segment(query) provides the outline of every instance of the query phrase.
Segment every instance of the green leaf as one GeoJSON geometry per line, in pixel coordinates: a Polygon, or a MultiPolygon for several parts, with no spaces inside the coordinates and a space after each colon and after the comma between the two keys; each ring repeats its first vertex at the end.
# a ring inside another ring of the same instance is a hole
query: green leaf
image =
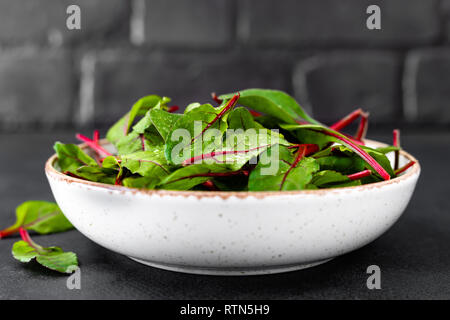
{"type": "Polygon", "coordinates": [[[120,157],[121,161],[121,166],[126,168],[134,174],[138,174],[142,176],[155,177],[162,177],[166,176],[169,172],[169,168],[162,149],[161,147],[153,147],[152,149],[145,151],[135,152],[135,153],[123,155],[120,157]]]}
{"type": "Polygon", "coordinates": [[[30,261],[35,258],[37,262],[47,268],[63,273],[72,273],[77,268],[78,264],[76,253],[70,252],[64,252],[60,247],[43,247],[37,244],[30,239],[27,241],[22,240],[14,243],[12,250],[13,257],[18,260],[25,263],[30,261]]]}
{"type": "Polygon", "coordinates": [[[165,148],[165,154],[169,163],[177,165],[190,158],[196,155],[200,155],[208,150],[210,152],[221,146],[222,135],[227,128],[226,114],[223,114],[225,106],[221,108],[215,108],[209,104],[205,104],[196,108],[185,114],[174,124],[172,129],[167,136],[165,148]],[[218,136],[213,136],[205,137],[206,130],[210,133],[218,133],[218,136]]]}
{"type": "Polygon", "coordinates": [[[262,125],[255,121],[252,115],[247,109],[242,107],[238,107],[231,111],[228,117],[228,129],[232,129],[235,130],[240,129],[244,130],[253,129],[260,129],[264,128],[262,125]]]}
{"type": "Polygon", "coordinates": [[[320,166],[321,170],[331,170],[340,172],[344,174],[350,174],[356,172],[363,171],[366,167],[366,163],[362,159],[355,155],[350,157],[346,156],[332,156],[320,157],[316,159],[317,162],[320,166]]]}
{"type": "Polygon", "coordinates": [[[328,187],[327,186],[327,185],[339,183],[349,182],[350,180],[347,176],[335,171],[331,170],[324,170],[314,174],[311,183],[312,184],[320,188],[328,187]]]}
{"type": "Polygon", "coordinates": [[[114,184],[116,180],[117,170],[110,169],[97,166],[82,166],[76,170],[76,175],[90,181],[103,183],[110,184],[114,184]]]}
{"type": "Polygon", "coordinates": [[[106,137],[109,141],[115,145],[120,139],[128,134],[131,127],[134,121],[137,116],[144,116],[148,110],[158,105],[164,105],[170,101],[170,98],[165,97],[161,97],[157,95],[150,95],[144,97],[140,99],[136,102],[128,113],[127,113],[108,130],[106,137]]]}
{"type": "Polygon", "coordinates": [[[275,191],[298,190],[306,189],[308,184],[311,182],[313,173],[317,172],[319,170],[319,166],[314,158],[305,157],[296,163],[296,157],[287,147],[279,146],[279,156],[269,155],[268,154],[274,152],[273,147],[266,151],[267,159],[271,159],[271,161],[260,161],[253,171],[251,173],[249,179],[249,191],[275,191]]]}
{"type": "MultiPolygon", "coordinates": [[[[289,95],[284,92],[278,90],[260,89],[248,89],[240,91],[239,104],[279,119],[287,123],[295,124],[297,119],[301,118],[311,123],[318,124],[318,122],[308,115],[296,101],[289,95]]],[[[230,93],[219,96],[220,99],[229,99],[236,93],[230,93]]]]}
{"type": "Polygon", "coordinates": [[[67,219],[59,208],[56,203],[41,201],[28,201],[23,203],[16,208],[16,222],[8,228],[0,232],[0,238],[8,236],[18,232],[20,227],[21,227],[27,230],[32,230],[38,233],[43,234],[55,233],[73,229],[72,224],[67,219]]]}
{"type": "Polygon", "coordinates": [[[218,165],[194,164],[186,167],[181,168],[175,171],[168,176],[164,178],[158,186],[159,189],[180,190],[188,190],[211,179],[213,173],[224,173],[229,171],[225,166],[218,165]]]}
{"type": "Polygon", "coordinates": [[[150,117],[153,124],[161,136],[166,142],[168,136],[175,124],[184,115],[174,113],[170,113],[166,111],[158,109],[152,109],[150,112],[150,117]]]}
{"type": "Polygon", "coordinates": [[[212,153],[204,154],[202,161],[209,163],[213,163],[218,165],[222,165],[232,171],[238,170],[252,159],[256,160],[257,156],[264,152],[269,148],[275,145],[282,145],[287,146],[292,145],[284,139],[283,136],[276,132],[266,129],[256,129],[258,130],[249,131],[237,130],[233,133],[228,132],[225,140],[223,146],[212,153]]]}
{"type": "Polygon", "coordinates": [[[377,151],[382,153],[385,154],[392,152],[402,150],[398,147],[390,146],[385,146],[387,147],[382,147],[376,148],[377,151]]]}
{"type": "Polygon", "coordinates": [[[66,172],[67,171],[75,174],[77,169],[82,166],[97,166],[97,162],[83,151],[77,145],[71,144],[63,144],[57,141],[54,146],[57,156],[57,160],[54,165],[62,172],[66,172]]]}
{"type": "MultiPolygon", "coordinates": [[[[321,145],[327,140],[332,143],[340,143],[353,151],[367,163],[368,168],[372,170],[386,180],[393,176],[375,159],[366,150],[367,147],[359,146],[354,143],[342,134],[329,128],[319,125],[308,124],[306,125],[298,125],[282,124],[281,126],[283,129],[291,131],[298,135],[298,137],[302,143],[317,143],[321,145]],[[304,141],[305,137],[310,137],[304,141]],[[309,142],[311,141],[317,141],[315,142],[309,142]]],[[[377,152],[377,156],[382,153],[377,152]]]]}

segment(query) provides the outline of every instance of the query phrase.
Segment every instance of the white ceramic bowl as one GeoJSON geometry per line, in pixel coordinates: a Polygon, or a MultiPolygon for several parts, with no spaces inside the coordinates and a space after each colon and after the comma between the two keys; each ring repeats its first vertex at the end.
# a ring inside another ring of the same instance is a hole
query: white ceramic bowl
{"type": "MultiPolygon", "coordinates": [[[[276,273],[296,270],[317,265],[370,243],[393,225],[405,209],[412,195],[420,173],[419,163],[409,154],[402,150],[400,166],[413,159],[417,163],[401,176],[391,180],[362,186],[334,189],[286,192],[217,192],[146,190],[128,188],[91,182],[64,175],[53,168],[56,155],[52,156],[46,164],[45,170],[56,201],[66,216],[79,231],[98,244],[142,263],[159,268],[190,273],[224,275],[244,275],[276,273]]],[[[370,140],[369,145],[381,145],[370,140]]]]}

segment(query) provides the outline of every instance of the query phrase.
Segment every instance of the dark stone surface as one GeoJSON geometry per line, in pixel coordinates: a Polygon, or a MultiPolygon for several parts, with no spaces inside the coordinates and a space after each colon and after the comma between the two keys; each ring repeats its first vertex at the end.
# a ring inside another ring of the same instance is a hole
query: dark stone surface
{"type": "Polygon", "coordinates": [[[289,46],[304,45],[318,45],[331,46],[336,45],[391,46],[396,47],[434,43],[440,35],[438,1],[406,0],[351,0],[341,1],[327,0],[323,1],[293,0],[283,1],[283,5],[276,1],[270,0],[246,0],[240,2],[239,11],[240,15],[238,27],[240,38],[244,43],[256,44],[263,46],[277,44],[289,46]],[[367,17],[366,10],[369,5],[378,5],[381,10],[381,30],[369,30],[366,26],[367,17]]]}
{"type": "Polygon", "coordinates": [[[231,1],[223,0],[199,0],[189,1],[167,0],[148,0],[145,5],[146,9],[145,36],[147,43],[155,45],[196,47],[219,47],[228,44],[232,37],[233,30],[231,12],[231,1]]]}
{"type": "Polygon", "coordinates": [[[401,72],[400,68],[401,64],[396,53],[381,51],[376,52],[364,51],[336,51],[325,54],[316,55],[297,64],[294,73],[294,88],[297,99],[311,111],[316,118],[328,122],[333,122],[357,108],[361,108],[371,113],[371,120],[381,122],[392,122],[400,117],[401,111],[400,105],[401,93],[399,82],[401,72]]]}
{"type": "MultiPolygon", "coordinates": [[[[18,238],[0,240],[0,273],[0,298],[71,299],[87,298],[176,299],[242,299],[246,298],[277,299],[347,299],[450,298],[450,208],[448,196],[450,176],[448,167],[450,133],[423,133],[403,131],[402,139],[403,146],[420,160],[422,167],[422,174],[415,193],[405,213],[392,229],[368,246],[317,267],[305,270],[277,275],[245,277],[222,277],[189,275],[160,270],[141,265],[125,257],[102,248],[75,231],[47,236],[35,236],[36,241],[45,245],[57,245],[76,252],[81,262],[81,290],[66,290],[66,277],[43,269],[34,263],[22,264],[14,260],[10,254],[11,246],[18,238]],[[381,290],[370,291],[366,287],[366,268],[373,263],[381,267],[381,290]]],[[[52,152],[51,147],[55,138],[64,142],[72,142],[72,133],[57,132],[44,134],[0,134],[0,148],[3,152],[0,158],[0,226],[10,225],[14,219],[14,208],[22,201],[33,199],[51,200],[52,196],[43,171],[44,162],[52,152]]],[[[368,136],[390,142],[390,134],[373,134],[368,136]]]]}

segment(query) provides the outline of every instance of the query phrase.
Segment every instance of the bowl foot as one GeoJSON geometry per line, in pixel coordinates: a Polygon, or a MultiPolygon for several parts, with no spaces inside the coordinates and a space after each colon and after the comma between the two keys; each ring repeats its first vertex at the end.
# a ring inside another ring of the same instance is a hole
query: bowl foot
{"type": "Polygon", "coordinates": [[[209,268],[185,266],[179,265],[155,263],[131,257],[129,258],[142,264],[161,269],[184,273],[206,275],[231,276],[263,275],[268,274],[274,274],[295,271],[312,267],[325,263],[333,259],[333,258],[318,261],[306,264],[299,264],[275,266],[255,268],[250,267],[248,268],[209,268]]]}

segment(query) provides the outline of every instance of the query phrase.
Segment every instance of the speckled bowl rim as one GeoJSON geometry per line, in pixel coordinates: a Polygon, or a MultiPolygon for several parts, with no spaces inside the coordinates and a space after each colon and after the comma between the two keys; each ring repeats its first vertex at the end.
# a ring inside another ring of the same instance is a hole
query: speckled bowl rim
{"type": "MultiPolygon", "coordinates": [[[[128,192],[134,194],[138,193],[141,194],[165,196],[181,196],[186,197],[193,196],[198,198],[211,197],[218,197],[225,199],[230,197],[245,198],[251,197],[262,198],[275,196],[296,195],[308,194],[317,195],[324,195],[343,191],[356,190],[364,190],[384,187],[395,183],[400,183],[407,180],[420,173],[420,165],[417,159],[406,151],[402,150],[399,153],[410,161],[415,161],[415,164],[404,173],[398,177],[389,180],[358,186],[354,186],[337,188],[313,190],[281,191],[190,191],[164,190],[165,189],[153,190],[136,188],[132,188],[89,181],[66,175],[60,172],[52,166],[57,157],[56,153],[47,160],[45,167],[46,174],[54,178],[70,183],[98,187],[110,191],[118,191],[122,193],[128,192]]],[[[376,146],[382,147],[388,145],[374,140],[365,139],[364,141],[376,146]]],[[[78,145],[84,150],[87,146],[85,143],[78,145]]],[[[106,139],[101,139],[100,144],[108,143],[106,139]]]]}

